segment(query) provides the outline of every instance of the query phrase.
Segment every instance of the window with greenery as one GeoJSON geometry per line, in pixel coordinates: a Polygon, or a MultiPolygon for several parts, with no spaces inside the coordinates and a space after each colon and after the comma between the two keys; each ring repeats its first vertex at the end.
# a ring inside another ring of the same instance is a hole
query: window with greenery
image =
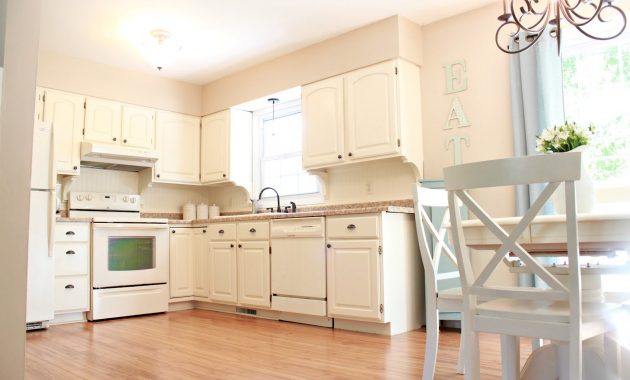
{"type": "MultiPolygon", "coordinates": [[[[275,111],[270,107],[255,113],[258,141],[258,159],[255,164],[258,168],[257,185],[258,191],[265,187],[274,187],[281,196],[318,196],[320,192],[319,184],[316,177],[309,174],[302,168],[302,115],[299,100],[286,104],[276,104],[275,111]]],[[[263,194],[267,197],[276,196],[271,192],[263,194]]]]}
{"type": "Polygon", "coordinates": [[[565,119],[585,127],[592,123],[595,127],[595,134],[590,144],[589,157],[589,170],[594,179],[600,183],[630,182],[630,108],[629,104],[630,94],[630,33],[626,32],[623,36],[607,42],[595,41],[577,34],[573,37],[568,33],[563,33],[562,61],[564,90],[565,119]]]}

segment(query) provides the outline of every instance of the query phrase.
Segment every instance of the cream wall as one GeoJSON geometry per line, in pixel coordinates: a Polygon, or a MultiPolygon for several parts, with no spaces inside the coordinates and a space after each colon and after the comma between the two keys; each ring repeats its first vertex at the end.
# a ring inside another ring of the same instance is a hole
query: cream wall
{"type": "Polygon", "coordinates": [[[0,239],[2,246],[0,253],[0,303],[2,312],[0,318],[0,379],[22,379],[24,372],[24,356],[26,309],[26,282],[29,221],[31,157],[33,134],[33,117],[39,36],[39,25],[41,4],[40,0],[8,0],[1,3],[0,8],[6,7],[6,28],[0,31],[0,36],[5,42],[4,68],[2,82],[2,100],[0,118],[0,171],[2,178],[0,182],[0,208],[3,220],[0,230],[0,239]]]}
{"type": "Polygon", "coordinates": [[[139,105],[197,116],[201,116],[202,87],[197,85],[126,70],[120,69],[110,66],[82,60],[67,56],[40,50],[37,82],[39,86],[139,105]]]}
{"type": "MultiPolygon", "coordinates": [[[[455,135],[468,136],[470,144],[469,148],[462,145],[462,161],[469,162],[514,156],[511,126],[508,55],[499,51],[494,42],[495,31],[498,26],[497,15],[502,11],[501,4],[497,3],[428,25],[424,26],[422,39],[423,51],[422,80],[423,131],[425,163],[424,170],[425,178],[442,178],[442,169],[453,164],[453,145],[446,149],[446,139],[455,135]],[[459,60],[466,61],[466,76],[468,83],[468,89],[454,94],[446,94],[445,72],[443,66],[459,60]],[[455,97],[459,98],[471,126],[447,130],[443,129],[448,117],[452,102],[455,97]]],[[[480,197],[480,202],[496,216],[514,215],[514,194],[504,189],[497,189],[480,197]]]]}

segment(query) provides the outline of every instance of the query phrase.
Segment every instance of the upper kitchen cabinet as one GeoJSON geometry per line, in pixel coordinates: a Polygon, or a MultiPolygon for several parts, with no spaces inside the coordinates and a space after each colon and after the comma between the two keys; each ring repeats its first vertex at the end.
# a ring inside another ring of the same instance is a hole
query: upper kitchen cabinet
{"type": "Polygon", "coordinates": [[[90,142],[105,143],[129,147],[154,150],[155,148],[154,140],[155,136],[155,111],[151,108],[136,106],[94,98],[87,98],[86,103],[85,126],[83,139],[90,142]]]}
{"type": "Polygon", "coordinates": [[[42,95],[40,89],[37,94],[43,96],[43,118],[45,122],[52,123],[54,131],[54,137],[55,161],[57,174],[78,175],[80,168],[80,146],[82,138],[82,132],[84,120],[84,113],[85,97],[79,95],[46,89],[42,95]]]}
{"type": "Polygon", "coordinates": [[[121,145],[131,147],[155,150],[154,138],[155,140],[155,110],[145,107],[126,105],[122,105],[121,145]]]}
{"type": "Polygon", "coordinates": [[[200,119],[197,117],[169,112],[158,111],[156,116],[157,120],[156,127],[156,146],[159,156],[154,168],[154,181],[159,182],[193,184],[199,184],[200,126],[200,119]]]}
{"type": "Polygon", "coordinates": [[[303,165],[306,169],[318,169],[347,163],[394,157],[400,157],[403,161],[414,164],[417,176],[421,178],[422,160],[422,140],[420,100],[420,68],[411,63],[401,59],[381,63],[308,85],[303,87],[302,102],[304,118],[303,165]]]}
{"type": "Polygon", "coordinates": [[[100,143],[119,144],[121,132],[121,103],[94,98],[87,98],[86,103],[85,112],[84,141],[87,141],[100,143]]]}
{"type": "Polygon", "coordinates": [[[201,184],[209,184],[231,182],[245,188],[251,193],[252,179],[252,116],[250,112],[233,109],[229,109],[202,118],[201,129],[201,184]]]}

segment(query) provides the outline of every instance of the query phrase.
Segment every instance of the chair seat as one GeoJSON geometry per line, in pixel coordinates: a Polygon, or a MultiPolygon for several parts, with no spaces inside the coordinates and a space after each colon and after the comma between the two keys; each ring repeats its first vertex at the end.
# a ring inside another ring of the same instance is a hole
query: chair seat
{"type": "Polygon", "coordinates": [[[447,299],[456,299],[461,300],[463,296],[462,295],[462,291],[461,287],[457,287],[448,289],[438,291],[438,298],[447,299]]]}
{"type": "MultiPolygon", "coordinates": [[[[549,322],[569,323],[569,303],[566,301],[541,301],[508,299],[497,299],[478,305],[476,315],[503,318],[549,322]]],[[[582,304],[582,320],[586,322],[602,319],[621,307],[619,304],[599,303],[590,302],[582,304]]]]}

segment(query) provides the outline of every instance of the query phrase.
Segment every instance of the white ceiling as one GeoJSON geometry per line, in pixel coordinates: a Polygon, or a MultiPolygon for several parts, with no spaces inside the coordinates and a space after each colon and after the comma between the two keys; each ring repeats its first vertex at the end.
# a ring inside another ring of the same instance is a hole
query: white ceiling
{"type": "Polygon", "coordinates": [[[390,16],[399,14],[421,25],[470,10],[499,0],[106,0],[43,0],[40,50],[60,53],[78,58],[197,84],[204,84],[219,78],[390,16]],[[169,30],[183,45],[180,56],[174,64],[158,73],[142,56],[138,47],[147,37],[149,31],[157,28],[169,30]]]}

